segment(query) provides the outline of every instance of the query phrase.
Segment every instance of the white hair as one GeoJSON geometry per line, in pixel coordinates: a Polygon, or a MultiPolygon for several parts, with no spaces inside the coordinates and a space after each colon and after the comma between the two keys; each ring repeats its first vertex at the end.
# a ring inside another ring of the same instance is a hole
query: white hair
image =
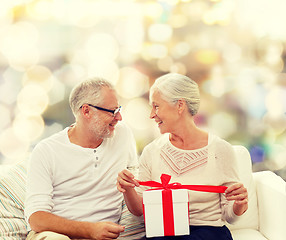
{"type": "Polygon", "coordinates": [[[73,113],[76,118],[78,113],[80,109],[83,104],[91,104],[95,105],[99,104],[102,100],[102,97],[101,92],[102,88],[106,87],[111,89],[114,90],[114,88],[112,84],[106,80],[102,78],[94,78],[81,82],[73,88],[70,94],[69,101],[70,106],[73,113]]]}
{"type": "Polygon", "coordinates": [[[159,92],[165,100],[174,105],[178,100],[183,99],[185,100],[187,105],[188,109],[192,116],[196,115],[198,111],[200,103],[200,96],[198,84],[193,80],[186,76],[176,73],[168,73],[156,79],[150,90],[150,99],[155,91],[159,92]]]}

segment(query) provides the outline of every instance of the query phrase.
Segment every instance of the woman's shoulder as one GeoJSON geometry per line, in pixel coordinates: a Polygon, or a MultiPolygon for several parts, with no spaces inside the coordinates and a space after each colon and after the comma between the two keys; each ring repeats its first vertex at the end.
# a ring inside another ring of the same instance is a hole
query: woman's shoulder
{"type": "Polygon", "coordinates": [[[224,139],[219,137],[219,136],[214,135],[212,136],[212,140],[210,143],[210,151],[212,151],[212,153],[218,159],[226,159],[229,161],[231,161],[231,159],[235,159],[235,153],[232,144],[228,142],[228,141],[224,139]]]}
{"type": "Polygon", "coordinates": [[[217,157],[222,158],[226,158],[230,157],[232,158],[234,154],[234,150],[231,143],[230,143],[226,140],[218,136],[214,135],[210,135],[209,150],[213,154],[217,157]]]}
{"type": "Polygon", "coordinates": [[[226,140],[218,136],[211,133],[209,133],[209,145],[211,145],[215,147],[216,148],[222,148],[226,149],[228,148],[232,148],[232,145],[226,140]]]}
{"type": "Polygon", "coordinates": [[[157,149],[161,149],[169,140],[169,134],[164,134],[160,136],[155,139],[148,144],[146,145],[144,149],[148,150],[157,149]]]}

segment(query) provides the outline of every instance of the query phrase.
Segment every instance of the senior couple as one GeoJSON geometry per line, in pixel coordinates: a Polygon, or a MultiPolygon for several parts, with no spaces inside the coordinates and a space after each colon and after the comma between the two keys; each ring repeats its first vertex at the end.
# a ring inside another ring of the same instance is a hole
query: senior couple
{"type": "Polygon", "coordinates": [[[194,118],[199,108],[200,100],[198,85],[191,79],[183,75],[171,73],[158,77],[150,90],[150,103],[152,107],[150,118],[156,122],[162,135],[145,147],[139,160],[139,175],[137,180],[129,169],[137,166],[136,145],[131,130],[123,123],[117,96],[114,87],[107,81],[100,78],[84,81],[75,86],[70,95],[70,106],[75,117],[75,123],[61,131],[38,143],[32,153],[28,168],[27,191],[25,206],[25,214],[29,227],[28,240],[55,239],[63,240],[74,239],[117,239],[125,227],[118,224],[121,214],[123,197],[131,214],[139,216],[143,214],[142,203],[142,190],[139,186],[138,181],[159,180],[162,173],[172,175],[177,182],[185,184],[227,185],[226,192],[222,194],[206,193],[192,193],[189,206],[191,235],[172,237],[155,237],[150,239],[232,240],[231,234],[224,222],[234,221],[248,209],[247,189],[239,182],[234,151],[229,143],[211,134],[200,129],[195,125],[194,118]]]}

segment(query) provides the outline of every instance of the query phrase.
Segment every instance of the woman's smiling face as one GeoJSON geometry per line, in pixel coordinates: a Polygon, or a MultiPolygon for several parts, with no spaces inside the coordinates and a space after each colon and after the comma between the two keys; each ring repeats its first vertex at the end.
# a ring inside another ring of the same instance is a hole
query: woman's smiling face
{"type": "Polygon", "coordinates": [[[176,103],[175,105],[171,104],[163,98],[162,97],[161,93],[157,91],[156,91],[152,94],[151,99],[152,109],[150,114],[150,118],[155,120],[156,124],[157,123],[160,130],[161,134],[169,132],[170,133],[172,133],[175,128],[179,116],[177,110],[176,103]]]}

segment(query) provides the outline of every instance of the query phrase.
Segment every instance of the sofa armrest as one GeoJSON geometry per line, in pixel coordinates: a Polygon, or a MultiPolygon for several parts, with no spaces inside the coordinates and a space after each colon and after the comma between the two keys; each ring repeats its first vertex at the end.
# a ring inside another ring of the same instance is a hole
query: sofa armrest
{"type": "Polygon", "coordinates": [[[259,230],[267,239],[272,240],[282,240],[286,239],[286,230],[285,226],[286,220],[286,182],[282,178],[278,176],[274,173],[270,171],[264,171],[260,172],[253,173],[253,176],[256,183],[257,197],[258,202],[259,220],[259,230]]]}

